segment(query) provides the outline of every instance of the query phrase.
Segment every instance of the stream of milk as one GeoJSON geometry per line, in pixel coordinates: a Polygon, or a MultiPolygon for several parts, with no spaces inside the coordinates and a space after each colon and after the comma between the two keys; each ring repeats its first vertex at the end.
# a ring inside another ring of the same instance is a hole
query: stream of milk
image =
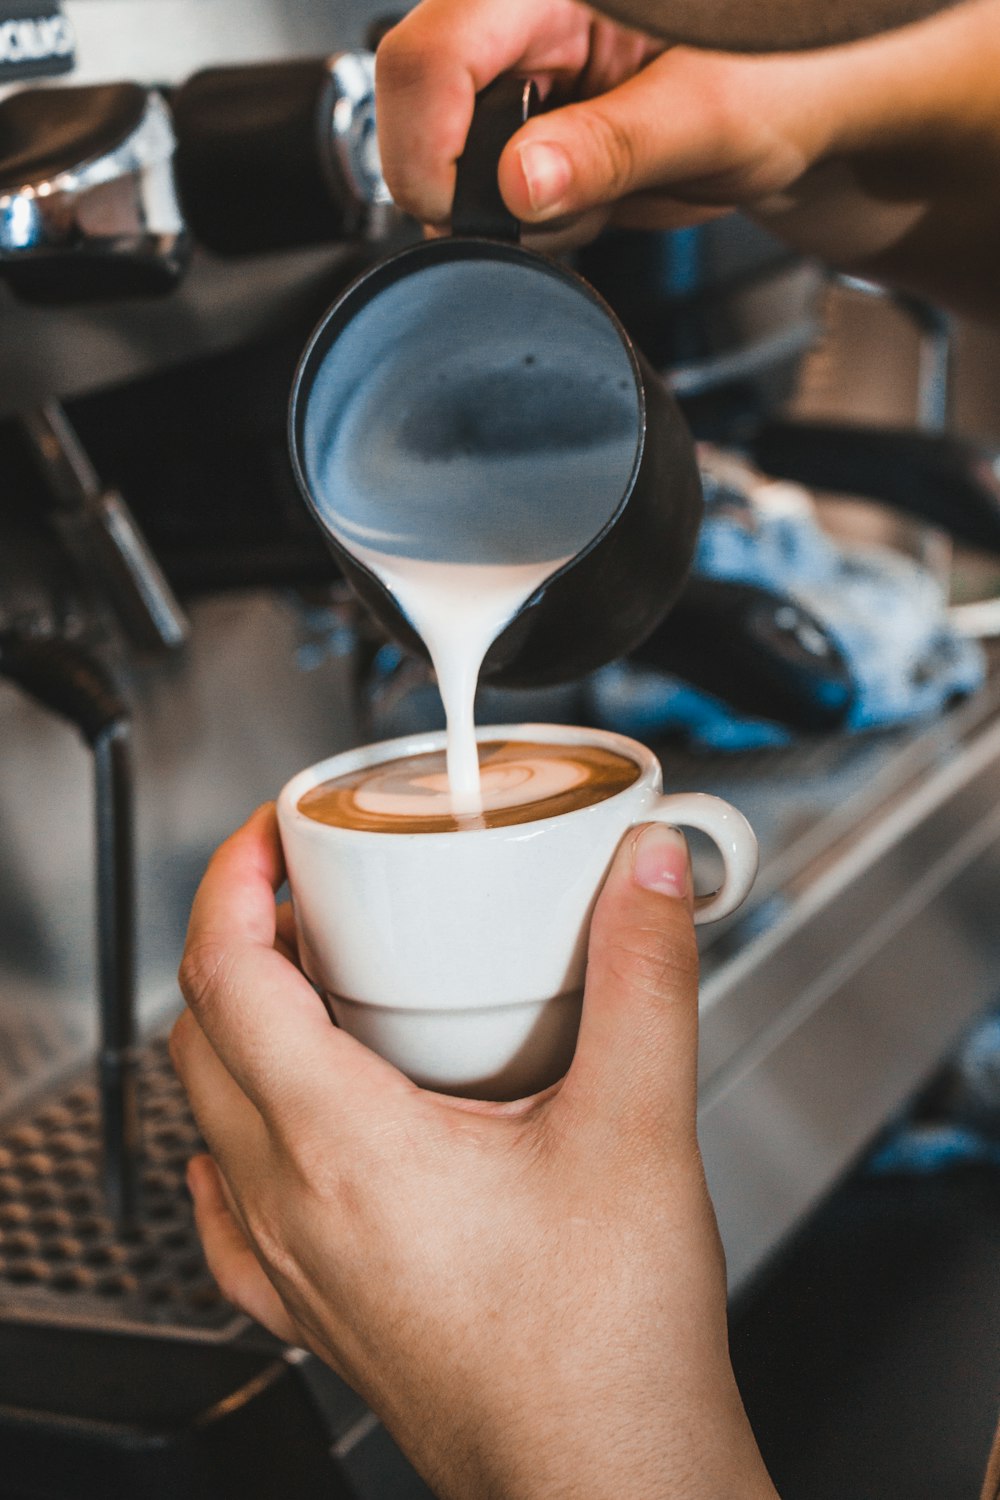
{"type": "Polygon", "coordinates": [[[428,648],[445,710],[447,730],[447,765],[453,813],[472,816],[482,812],[478,749],[475,735],[474,702],[481,665],[492,642],[542,583],[569,560],[560,558],[539,563],[501,565],[427,561],[379,552],[351,540],[351,551],[386,585],[428,648]]]}

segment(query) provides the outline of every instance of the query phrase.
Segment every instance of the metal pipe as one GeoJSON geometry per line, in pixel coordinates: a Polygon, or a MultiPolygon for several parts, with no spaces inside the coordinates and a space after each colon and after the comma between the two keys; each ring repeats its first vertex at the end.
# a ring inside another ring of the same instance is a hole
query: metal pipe
{"type": "Polygon", "coordinates": [[[109,1212],[118,1223],[131,1221],[137,1207],[137,1166],[140,1140],[136,1035],[135,970],[134,807],[130,725],[121,718],[100,733],[94,741],[96,837],[97,934],[100,1030],[99,1079],[104,1151],[104,1182],[109,1212]]]}

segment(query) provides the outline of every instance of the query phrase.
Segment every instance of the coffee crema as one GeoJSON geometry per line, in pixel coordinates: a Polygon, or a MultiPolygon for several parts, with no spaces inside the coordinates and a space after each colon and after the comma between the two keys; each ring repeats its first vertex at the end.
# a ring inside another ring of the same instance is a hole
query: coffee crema
{"type": "Polygon", "coordinates": [[[514,740],[479,744],[483,809],[478,815],[457,815],[452,811],[445,750],[397,758],[364,767],[322,783],[299,798],[298,811],[320,823],[360,831],[394,833],[429,833],[470,831],[523,824],[579,810],[607,799],[632,786],[642,773],[639,764],[627,757],[595,745],[549,744],[514,740]]]}

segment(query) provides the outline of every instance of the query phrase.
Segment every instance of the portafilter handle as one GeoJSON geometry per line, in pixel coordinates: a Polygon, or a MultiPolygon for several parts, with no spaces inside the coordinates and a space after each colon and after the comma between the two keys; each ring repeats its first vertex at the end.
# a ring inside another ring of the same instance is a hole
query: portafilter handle
{"type": "Polygon", "coordinates": [[[196,74],[170,96],[178,140],[177,177],[181,201],[198,241],[221,254],[238,254],[344,241],[382,239],[399,219],[382,174],[375,125],[375,54],[361,50],[325,57],[206,69],[196,74]]]}
{"type": "Polygon", "coordinates": [[[171,290],[185,270],[188,237],[174,185],[173,163],[176,141],[170,113],[160,92],[130,82],[79,88],[40,88],[14,94],[0,103],[0,273],[22,297],[59,302],[171,290]]]}
{"type": "Polygon", "coordinates": [[[174,91],[160,92],[131,83],[24,91],[0,102],[0,272],[19,294],[34,300],[66,302],[172,290],[185,270],[190,236],[218,254],[231,255],[385,238],[400,220],[382,176],[375,126],[374,53],[359,50],[325,57],[203,70],[174,91]]]}

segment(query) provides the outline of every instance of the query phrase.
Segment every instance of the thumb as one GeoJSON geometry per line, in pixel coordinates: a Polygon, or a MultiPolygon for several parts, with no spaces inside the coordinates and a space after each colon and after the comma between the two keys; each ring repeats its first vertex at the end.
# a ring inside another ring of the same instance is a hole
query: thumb
{"type": "Polygon", "coordinates": [[[593,915],[582,1019],[576,1054],[562,1090],[590,1116],[597,1114],[604,1122],[625,1112],[634,1125],[644,1115],[659,1135],[668,1134],[678,1144],[692,1144],[696,1133],[698,998],[698,957],[693,922],[693,889],[686,843],[680,830],[661,824],[649,824],[631,831],[620,846],[593,915]]]}
{"type": "Polygon", "coordinates": [[[501,158],[498,178],[507,205],[521,219],[532,224],[579,214],[639,192],[682,180],[709,163],[719,128],[711,107],[711,96],[692,88],[687,68],[678,66],[679,59],[672,51],[654,60],[617,87],[589,99],[534,117],[510,139],[501,158]]]}
{"type": "Polygon", "coordinates": [[[820,58],[744,59],[674,47],[659,55],[615,88],[528,121],[509,141],[500,159],[499,183],[511,212],[532,225],[573,216],[654,190],[701,208],[726,208],[760,199],[798,179],[843,134],[843,66],[820,58]]]}

